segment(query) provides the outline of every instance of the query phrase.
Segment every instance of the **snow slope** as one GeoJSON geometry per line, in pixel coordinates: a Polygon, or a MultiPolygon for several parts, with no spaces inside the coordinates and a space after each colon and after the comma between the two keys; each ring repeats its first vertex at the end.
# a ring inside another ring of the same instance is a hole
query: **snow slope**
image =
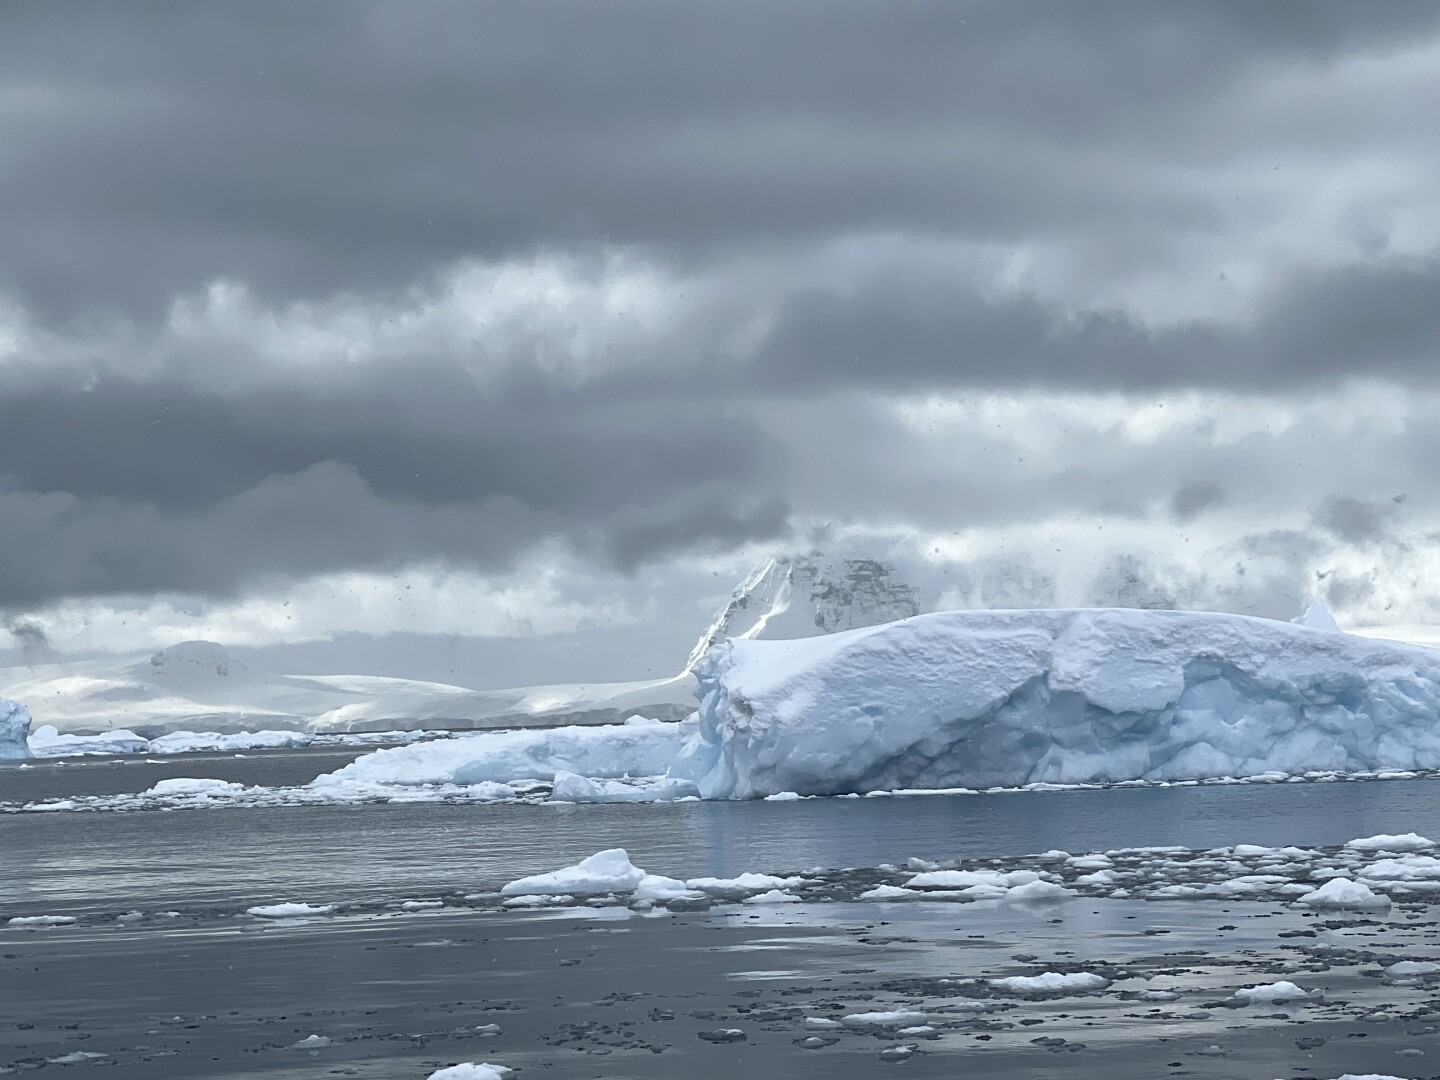
{"type": "Polygon", "coordinates": [[[792,641],[733,640],[715,647],[697,669],[701,700],[697,730],[668,772],[672,778],[691,780],[706,798],[752,798],[778,793],[831,794],[902,788],[978,787],[1254,775],[1269,771],[1440,768],[1440,656],[1430,650],[1256,618],[1184,612],[1094,609],[938,613],[826,637],[792,641]]]}
{"type": "Polygon", "coordinates": [[[201,730],[221,733],[265,729],[327,733],[412,728],[485,728],[612,723],[632,715],[677,718],[693,709],[693,681],[688,675],[648,682],[568,685],[477,691],[439,683],[369,676],[288,676],[250,667],[213,642],[185,642],[149,656],[77,662],[0,671],[0,692],[25,703],[39,725],[52,725],[60,734],[95,734],[125,729],[147,738],[176,730],[201,730]]]}

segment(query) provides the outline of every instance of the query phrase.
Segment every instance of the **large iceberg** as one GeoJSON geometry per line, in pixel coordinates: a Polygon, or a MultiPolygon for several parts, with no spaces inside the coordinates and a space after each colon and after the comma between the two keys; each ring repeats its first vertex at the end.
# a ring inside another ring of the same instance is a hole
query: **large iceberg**
{"type": "Polygon", "coordinates": [[[1440,654],[1426,649],[1267,620],[1219,614],[1093,609],[937,613],[829,636],[790,641],[730,640],[716,645],[697,668],[700,704],[696,729],[668,771],[671,778],[691,780],[707,798],[756,798],[784,791],[818,795],[893,789],[1190,779],[1313,770],[1440,769],[1440,654]]]}
{"type": "Polygon", "coordinates": [[[18,759],[28,756],[28,735],[31,722],[31,716],[27,709],[18,702],[5,698],[0,698],[0,759],[18,759]]]}

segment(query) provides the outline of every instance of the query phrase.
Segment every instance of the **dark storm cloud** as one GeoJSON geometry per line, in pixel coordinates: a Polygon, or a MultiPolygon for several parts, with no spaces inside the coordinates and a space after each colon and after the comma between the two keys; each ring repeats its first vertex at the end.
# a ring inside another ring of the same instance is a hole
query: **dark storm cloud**
{"type": "Polygon", "coordinates": [[[1203,322],[1155,330],[1119,311],[1070,315],[1029,295],[986,299],[954,277],[933,268],[893,267],[850,292],[809,291],[786,300],[753,374],[756,381],[780,389],[859,384],[892,390],[1031,386],[1147,390],[1203,386],[1276,392],[1354,375],[1395,376],[1408,381],[1433,382],[1440,373],[1434,361],[1440,330],[1440,259],[1428,261],[1404,260],[1296,274],[1273,289],[1253,326],[1242,328],[1203,322]]]}
{"type": "Polygon", "coordinates": [[[110,378],[81,389],[42,384],[11,390],[0,402],[0,604],[21,607],[61,595],[163,591],[227,593],[267,575],[302,576],[330,570],[396,568],[421,561],[498,570],[539,542],[558,538],[597,561],[627,568],[695,546],[731,545],[775,536],[785,528],[788,507],[767,476],[778,452],[767,434],[719,409],[675,408],[515,387],[480,389],[445,369],[360,373],[329,395],[291,385],[220,397],[175,382],[139,383],[110,378]]]}
{"type": "Polygon", "coordinates": [[[758,485],[777,449],[748,423],[717,412],[513,387],[483,389],[441,366],[413,365],[405,369],[360,371],[327,392],[315,387],[271,386],[223,397],[176,381],[136,382],[110,377],[82,388],[39,384],[0,395],[0,474],[16,489],[143,501],[168,509],[204,508],[247,491],[270,476],[294,474],[326,461],[348,465],[376,496],[436,505],[493,496],[514,496],[536,511],[593,515],[640,500],[656,506],[704,485],[758,485]]]}
{"type": "MultiPolygon", "coordinates": [[[[1388,258],[1389,224],[1375,221],[1370,265],[1272,274],[1252,324],[1158,323],[1104,304],[1077,313],[1022,287],[998,295],[923,250],[927,243],[1069,251],[1081,276],[1135,276],[1194,260],[1241,227],[1215,177],[1285,156],[1303,164],[1387,138],[1410,153],[1424,126],[1399,108],[1372,124],[1363,88],[1320,125],[1236,108],[1256,79],[1428,40],[1440,31],[1440,5],[1331,2],[896,3],[746,0],[723,4],[374,2],[0,3],[0,357],[12,298],[21,306],[19,354],[0,365],[0,607],[64,596],[164,590],[227,594],[261,578],[439,562],[490,569],[549,539],[615,568],[787,534],[795,507],[816,518],[1007,522],[1059,507],[1140,516],[1169,500],[1182,520],[1215,502],[1185,477],[1231,475],[1182,448],[1165,464],[1113,439],[1132,464],[1074,458],[1038,468],[927,460],[929,445],[881,414],[896,394],[1047,388],[1139,392],[1213,386],[1278,396],[1359,373],[1427,383],[1440,330],[1440,262],[1388,258]],[[617,332],[605,319],[540,303],[458,345],[444,331],[341,363],[281,325],[297,302],[344,317],[439,307],[459,325],[485,298],[443,295],[457,261],[604,260],[620,250],[674,283],[654,319],[617,332]],[[165,313],[220,278],[239,282],[255,310],[177,331],[165,313]],[[829,255],[857,236],[893,239],[846,261],[829,255]],[[873,413],[813,410],[848,397],[873,413]]],[[[1325,528],[1357,528],[1332,507],[1325,528]]]]}
{"type": "Polygon", "coordinates": [[[407,285],[451,259],[602,242],[643,245],[694,259],[738,246],[787,244],[874,229],[1004,240],[1217,228],[1216,192],[1187,190],[1143,175],[1147,164],[1229,157],[1243,119],[1205,107],[1244,77],[1286,61],[1310,64],[1423,39],[1440,25],[1440,9],[1429,3],[1044,3],[1010,4],[824,2],[699,4],[537,2],[509,5],[420,2],[55,4],[23,1],[0,6],[0,90],[6,134],[0,165],[0,280],[42,310],[75,316],[108,304],[150,310],[213,276],[238,276],[269,297],[407,285]]]}

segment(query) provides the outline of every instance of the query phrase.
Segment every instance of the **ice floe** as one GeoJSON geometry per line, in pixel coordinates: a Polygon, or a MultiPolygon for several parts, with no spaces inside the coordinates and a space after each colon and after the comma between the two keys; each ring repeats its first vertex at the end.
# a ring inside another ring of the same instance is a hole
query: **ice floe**
{"type": "Polygon", "coordinates": [[[988,984],[997,991],[1023,996],[1058,995],[1088,992],[1109,987],[1109,980],[1098,974],[1087,972],[1067,973],[1046,972],[1036,976],[1019,976],[991,979],[988,984]]]}

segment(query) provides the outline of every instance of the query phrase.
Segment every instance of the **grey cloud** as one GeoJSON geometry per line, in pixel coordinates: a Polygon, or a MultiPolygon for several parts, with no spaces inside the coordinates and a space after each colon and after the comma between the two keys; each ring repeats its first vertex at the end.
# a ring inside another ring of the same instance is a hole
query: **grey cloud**
{"type": "Polygon", "coordinates": [[[1262,305],[1256,325],[1244,329],[1206,321],[1155,330],[1118,311],[1071,315],[1030,295],[983,298],[952,275],[934,268],[903,266],[877,274],[849,293],[812,290],[785,299],[775,328],[754,368],[753,378],[774,388],[792,391],[830,385],[867,385],[892,390],[1044,386],[1154,390],[1204,386],[1283,392],[1355,375],[1387,376],[1432,384],[1438,376],[1433,354],[1440,337],[1440,259],[1401,261],[1307,273],[1281,284],[1262,305]]]}
{"type": "Polygon", "coordinates": [[[1390,525],[1395,515],[1396,505],[1392,502],[1379,502],[1341,495],[1335,495],[1327,498],[1313,514],[1315,524],[1342,541],[1354,544],[1373,543],[1384,539],[1390,534],[1390,525]]]}
{"type": "Polygon", "coordinates": [[[31,619],[10,615],[0,618],[0,626],[9,633],[19,648],[23,661],[27,664],[35,664],[51,662],[58,656],[45,631],[38,623],[31,619]]]}
{"type": "MultiPolygon", "coordinates": [[[[382,571],[429,563],[500,572],[542,539],[574,539],[579,530],[574,518],[554,511],[537,511],[512,496],[499,495],[438,506],[381,498],[349,467],[326,462],[291,476],[273,477],[234,497],[200,511],[174,512],[146,503],[0,490],[0,516],[8,525],[0,536],[0,563],[6,568],[0,608],[22,610],[62,596],[161,592],[225,595],[245,586],[343,570],[382,571]]],[[[769,538],[784,520],[782,509],[756,515],[748,498],[723,490],[690,500],[673,515],[660,508],[651,511],[650,555],[672,554],[708,537],[692,535],[685,523],[722,528],[731,542],[769,538]]],[[[621,509],[616,534],[632,538],[635,525],[621,509]]],[[[587,531],[606,533],[604,514],[583,522],[587,531]]]]}
{"type": "Polygon", "coordinates": [[[1225,491],[1220,485],[1209,482],[1196,482],[1187,484],[1176,492],[1171,501],[1171,512],[1178,520],[1187,521],[1210,509],[1223,503],[1225,499],[1225,491]]]}
{"type": "Polygon", "coordinates": [[[7,162],[0,174],[0,228],[7,240],[0,281],[59,317],[113,304],[148,310],[216,275],[240,276],[270,297],[406,286],[453,258],[609,242],[639,244],[692,260],[729,250],[877,230],[996,239],[1212,231],[1224,217],[1216,193],[1157,183],[1143,173],[1173,164],[1176,121],[1189,117],[1182,158],[1227,162],[1243,117],[1206,114],[1205,104],[1253,72],[1421,41],[1436,33],[1440,12],[1430,3],[1086,3],[989,4],[737,3],[720,6],[547,2],[494,6],[426,0],[401,7],[362,0],[296,5],[262,1],[219,8],[179,4],[6,4],[0,11],[0,80],[7,93],[7,162]]]}
{"type": "Polygon", "coordinates": [[[174,380],[146,382],[109,378],[82,386],[42,384],[11,388],[0,400],[0,473],[17,489],[141,500],[173,508],[205,506],[242,493],[272,475],[289,475],[330,460],[349,466],[379,496],[435,504],[504,494],[545,512],[601,514],[610,507],[636,502],[654,505],[708,483],[761,484],[773,449],[750,422],[713,410],[517,386],[484,387],[441,364],[416,364],[398,368],[359,369],[333,389],[277,383],[223,397],[174,380]]]}

